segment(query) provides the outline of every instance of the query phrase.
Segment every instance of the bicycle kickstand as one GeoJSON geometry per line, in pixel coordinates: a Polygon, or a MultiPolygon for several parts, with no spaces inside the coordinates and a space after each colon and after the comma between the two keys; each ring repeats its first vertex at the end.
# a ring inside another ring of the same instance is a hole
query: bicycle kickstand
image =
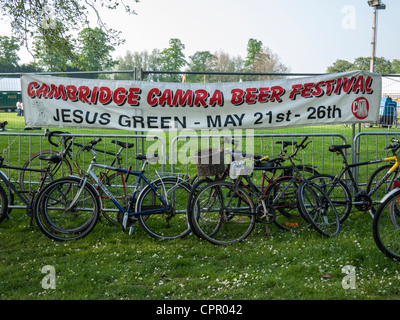
{"type": "Polygon", "coordinates": [[[134,224],[130,226],[129,231],[129,235],[132,235],[134,230],[134,224]]]}

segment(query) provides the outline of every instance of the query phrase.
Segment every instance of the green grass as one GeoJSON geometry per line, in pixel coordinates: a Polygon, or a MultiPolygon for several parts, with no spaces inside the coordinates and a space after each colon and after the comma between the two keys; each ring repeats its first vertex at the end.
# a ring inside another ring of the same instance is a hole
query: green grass
{"type": "MultiPolygon", "coordinates": [[[[170,300],[338,300],[400,299],[400,284],[399,263],[388,259],[377,249],[372,236],[372,220],[368,214],[358,212],[354,208],[338,237],[326,239],[313,230],[297,230],[293,232],[283,232],[273,225],[269,225],[270,237],[264,235],[264,225],[258,224],[252,234],[243,242],[230,246],[215,246],[192,235],[182,239],[170,241],[162,241],[151,238],[137,226],[132,236],[122,232],[120,228],[109,224],[104,218],[86,238],[70,242],[55,242],[44,236],[37,227],[31,227],[24,211],[13,209],[10,219],[4,220],[0,226],[0,300],[7,300],[170,300]],[[42,288],[42,281],[47,274],[41,272],[42,268],[49,265],[54,267],[56,276],[56,289],[46,289],[42,288]],[[344,289],[341,282],[346,275],[342,270],[347,265],[355,267],[356,289],[344,289]]],[[[351,129],[334,126],[328,127],[290,129],[294,132],[343,132],[351,144],[351,129]]],[[[21,132],[24,123],[11,122],[7,132],[21,132]]],[[[320,153],[332,140],[326,139],[315,144],[316,154],[320,153]]],[[[368,142],[373,145],[386,145],[387,137],[368,142]]],[[[324,160],[330,163],[334,155],[328,152],[325,160],[318,159],[320,169],[324,160]]],[[[18,156],[18,150],[10,149],[11,160],[18,156]]],[[[257,148],[266,152],[270,151],[268,143],[257,148]]],[[[178,167],[194,172],[194,165],[188,166],[183,165],[178,167]]],[[[9,138],[1,137],[4,150],[9,138]]],[[[341,162],[335,161],[333,170],[340,168],[341,162]]],[[[39,148],[39,142],[35,140],[32,149],[39,148]]],[[[363,155],[368,149],[367,143],[361,149],[363,155]]],[[[67,130],[82,133],[90,130],[67,130]]],[[[331,170],[332,165],[328,164],[323,169],[331,170]]],[[[372,128],[364,130],[379,131],[383,129],[372,128]]],[[[276,130],[267,133],[283,133],[276,130]]],[[[381,149],[378,155],[385,154],[381,149]]]]}
{"type": "Polygon", "coordinates": [[[13,212],[12,219],[3,221],[0,230],[0,299],[73,299],[193,300],[226,299],[244,300],[285,299],[293,300],[324,299],[399,299],[400,282],[399,265],[385,257],[377,248],[372,238],[371,217],[354,211],[337,238],[323,239],[314,230],[298,230],[294,232],[284,232],[271,225],[269,239],[264,234],[263,226],[259,225],[244,242],[230,246],[214,246],[191,235],[183,239],[168,241],[161,241],[150,238],[137,226],[133,235],[123,234],[119,227],[110,225],[104,220],[85,238],[71,242],[54,242],[45,237],[38,228],[29,226],[29,219],[21,213],[13,212]],[[356,268],[356,289],[344,289],[341,282],[346,275],[341,269],[348,264],[356,268]],[[54,266],[56,274],[56,289],[42,289],[42,279],[47,275],[40,271],[47,265],[54,266]]]}

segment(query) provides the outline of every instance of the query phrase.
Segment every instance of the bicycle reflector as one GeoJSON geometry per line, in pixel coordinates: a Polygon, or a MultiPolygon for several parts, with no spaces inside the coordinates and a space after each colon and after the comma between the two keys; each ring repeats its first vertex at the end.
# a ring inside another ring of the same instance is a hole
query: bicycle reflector
{"type": "Polygon", "coordinates": [[[393,184],[395,188],[400,188],[400,179],[395,179],[393,184]]]}
{"type": "Polygon", "coordinates": [[[288,227],[298,227],[298,223],[297,222],[289,223],[291,222],[287,222],[284,224],[288,227]]]}

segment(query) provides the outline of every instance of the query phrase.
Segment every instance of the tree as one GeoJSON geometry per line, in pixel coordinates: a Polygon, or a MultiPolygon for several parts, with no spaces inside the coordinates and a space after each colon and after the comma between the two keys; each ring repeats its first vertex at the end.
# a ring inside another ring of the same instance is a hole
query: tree
{"type": "Polygon", "coordinates": [[[345,72],[351,70],[353,66],[353,64],[345,60],[336,60],[333,65],[327,68],[327,72],[330,73],[336,73],[345,72]]]}
{"type": "MultiPolygon", "coordinates": [[[[331,66],[327,68],[327,73],[336,73],[355,70],[361,70],[370,71],[370,57],[359,57],[354,60],[354,62],[352,63],[345,60],[338,60],[331,66]]],[[[388,74],[394,72],[396,65],[396,60],[393,60],[393,62],[385,58],[381,57],[375,57],[374,62],[375,68],[374,72],[382,74],[388,74]]]]}
{"type": "MultiPolygon", "coordinates": [[[[0,0],[0,11],[3,17],[9,17],[13,33],[17,38],[22,40],[27,49],[31,52],[31,44],[29,40],[41,34],[44,42],[52,41],[53,47],[60,53],[66,50],[65,54],[68,55],[69,47],[64,45],[69,42],[67,38],[71,32],[80,30],[85,26],[89,25],[89,16],[93,14],[98,17],[97,22],[100,28],[111,37],[114,47],[123,42],[120,38],[119,32],[109,28],[102,21],[98,8],[102,7],[108,9],[113,10],[119,7],[123,7],[126,12],[130,14],[135,14],[135,11],[127,3],[132,1],[120,0],[87,0],[83,1],[77,0],[52,0],[50,5],[48,0],[0,0]],[[64,22],[66,33],[62,34],[57,34],[58,37],[54,37],[54,34],[45,31],[51,29],[55,26],[55,22],[64,22]]],[[[134,0],[135,3],[139,0],[134,0]]]]}
{"type": "Polygon", "coordinates": [[[262,52],[262,42],[252,38],[248,40],[247,49],[247,55],[245,60],[244,63],[245,68],[247,68],[249,72],[253,71],[255,61],[259,56],[262,52]]]}
{"type": "MultiPolygon", "coordinates": [[[[388,59],[381,57],[375,57],[374,61],[375,67],[375,68],[374,72],[382,74],[387,74],[392,73],[392,64],[388,59]]],[[[366,69],[369,70],[369,69],[370,68],[366,69]]]]}
{"type": "MultiPolygon", "coordinates": [[[[252,72],[259,73],[286,73],[290,71],[289,67],[280,62],[280,59],[278,55],[274,53],[271,49],[267,47],[263,47],[260,53],[255,56],[253,63],[252,72]]],[[[259,79],[266,78],[263,76],[258,76],[259,79]]]]}
{"type": "MultiPolygon", "coordinates": [[[[207,62],[207,70],[214,72],[225,72],[229,73],[240,72],[243,67],[243,61],[242,57],[238,56],[236,57],[232,57],[227,53],[221,50],[214,53],[211,58],[207,62]]],[[[238,75],[211,75],[207,77],[209,82],[227,82],[238,81],[242,78],[238,75]]]]}
{"type": "MultiPolygon", "coordinates": [[[[159,56],[160,52],[158,49],[154,49],[150,54],[146,50],[142,52],[133,52],[128,51],[124,57],[118,57],[118,63],[115,69],[117,70],[124,71],[129,70],[133,72],[135,69],[138,73],[142,70],[160,70],[159,56]]],[[[118,73],[114,75],[114,79],[119,80],[128,80],[132,79],[132,74],[122,73],[118,73]]],[[[152,75],[148,75],[146,79],[149,81],[158,81],[159,75],[150,74],[152,75]]]]}
{"type": "Polygon", "coordinates": [[[28,63],[30,64],[23,64],[19,66],[19,72],[24,73],[42,72],[45,71],[42,68],[37,65],[37,63],[33,62],[28,63]]]}
{"type": "MultiPolygon", "coordinates": [[[[160,71],[183,71],[181,70],[187,63],[183,51],[185,48],[185,46],[179,39],[173,38],[169,40],[170,47],[165,49],[160,52],[160,60],[159,58],[160,66],[160,71]]],[[[173,82],[180,81],[181,76],[176,74],[171,74],[173,75],[160,76],[161,81],[171,81],[173,82]]]]}
{"type": "Polygon", "coordinates": [[[18,54],[20,47],[20,42],[14,37],[0,36],[0,72],[8,73],[17,72],[19,68],[18,63],[19,59],[18,54]]]}
{"type": "Polygon", "coordinates": [[[76,66],[78,63],[78,58],[76,50],[76,40],[70,35],[65,35],[66,27],[60,22],[56,22],[54,28],[45,30],[43,34],[36,36],[33,42],[36,61],[38,66],[49,72],[65,71],[80,70],[76,66]],[[60,41],[62,38],[62,47],[54,45],[54,41],[60,41]]]}
{"type": "MultiPolygon", "coordinates": [[[[204,72],[208,71],[207,68],[207,62],[211,59],[212,55],[209,51],[198,51],[193,54],[193,55],[189,57],[190,60],[187,71],[192,72],[204,72]]],[[[205,75],[188,74],[186,77],[186,81],[189,82],[204,82],[205,77],[203,76],[205,75]]]]}
{"type": "Polygon", "coordinates": [[[97,27],[93,29],[88,27],[84,29],[79,33],[78,39],[79,47],[78,60],[75,65],[81,70],[86,71],[95,71],[110,70],[119,62],[112,59],[111,52],[115,50],[111,43],[110,37],[103,31],[97,27]]]}
{"type": "Polygon", "coordinates": [[[392,62],[392,73],[400,74],[400,60],[396,59],[395,58],[392,62]]]}

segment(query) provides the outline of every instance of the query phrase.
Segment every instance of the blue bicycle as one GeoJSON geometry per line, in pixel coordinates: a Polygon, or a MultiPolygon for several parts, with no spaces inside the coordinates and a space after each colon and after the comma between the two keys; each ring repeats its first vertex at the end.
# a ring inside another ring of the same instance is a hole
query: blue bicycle
{"type": "Polygon", "coordinates": [[[90,142],[85,150],[92,153],[93,157],[84,176],[80,177],[71,176],[58,179],[50,183],[38,194],[34,212],[37,225],[45,235],[52,239],[60,241],[78,239],[87,235],[92,231],[101,215],[102,209],[102,203],[96,187],[100,188],[113,204],[118,212],[118,219],[124,232],[129,228],[129,233],[133,233],[133,226],[138,222],[147,234],[155,238],[168,239],[182,238],[191,232],[188,221],[186,211],[187,198],[192,187],[187,181],[189,180],[178,176],[159,177],[152,181],[144,175],[146,165],[158,160],[157,155],[151,156],[137,155],[136,159],[144,161],[140,171],[134,171],[130,168],[126,169],[96,163],[96,153],[93,147],[102,139],[100,138],[90,142]],[[124,174],[126,182],[130,176],[137,176],[136,186],[126,206],[121,204],[106,185],[92,170],[96,167],[124,174]]]}

